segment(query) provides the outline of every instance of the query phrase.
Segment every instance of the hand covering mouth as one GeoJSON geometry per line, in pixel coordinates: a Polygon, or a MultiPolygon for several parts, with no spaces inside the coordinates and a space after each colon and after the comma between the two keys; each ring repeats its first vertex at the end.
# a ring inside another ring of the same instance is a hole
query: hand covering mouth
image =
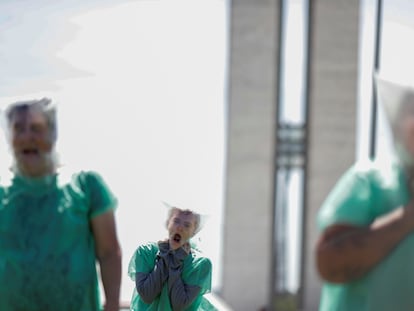
{"type": "Polygon", "coordinates": [[[180,242],[182,237],[181,236],[181,235],[177,233],[173,235],[173,240],[178,243],[180,242]]]}

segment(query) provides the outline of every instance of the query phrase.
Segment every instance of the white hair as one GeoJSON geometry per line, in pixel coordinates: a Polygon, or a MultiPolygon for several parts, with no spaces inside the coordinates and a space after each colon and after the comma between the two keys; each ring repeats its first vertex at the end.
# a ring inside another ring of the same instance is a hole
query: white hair
{"type": "Polygon", "coordinates": [[[29,100],[18,101],[11,104],[6,108],[5,113],[5,119],[4,121],[6,124],[5,128],[6,132],[8,138],[11,122],[14,116],[18,111],[27,110],[33,107],[37,108],[43,113],[47,120],[48,125],[53,143],[56,142],[57,136],[57,129],[56,106],[50,98],[45,97],[38,100],[37,99],[29,100]]]}

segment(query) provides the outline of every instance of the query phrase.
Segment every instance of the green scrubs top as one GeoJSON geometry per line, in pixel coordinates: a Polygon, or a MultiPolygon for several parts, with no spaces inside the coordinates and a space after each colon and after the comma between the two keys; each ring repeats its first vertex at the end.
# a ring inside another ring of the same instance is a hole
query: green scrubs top
{"type": "Polygon", "coordinates": [[[30,311],[91,311],[100,310],[101,306],[99,299],[94,243],[90,222],[92,218],[115,208],[116,200],[99,175],[93,172],[82,172],[75,174],[60,174],[39,178],[30,178],[16,176],[0,187],[0,311],[15,311],[19,310],[30,311]]]}
{"type": "MultiPolygon", "coordinates": [[[[216,310],[203,295],[210,292],[212,271],[211,261],[207,258],[201,256],[197,251],[193,250],[185,259],[183,264],[182,277],[184,284],[200,286],[201,290],[199,294],[192,304],[183,311],[209,311],[216,310]]],[[[154,269],[156,258],[159,248],[157,243],[149,243],[138,247],[130,261],[129,265],[128,274],[135,283],[135,276],[137,272],[149,273],[154,269]]],[[[165,284],[160,294],[153,302],[148,304],[143,301],[135,288],[134,290],[131,302],[131,310],[136,311],[172,311],[169,296],[167,283],[165,284]]]]}
{"type": "MultiPolygon", "coordinates": [[[[368,226],[378,217],[408,203],[410,198],[405,175],[401,167],[397,163],[370,162],[366,163],[358,163],[351,167],[338,182],[324,203],[318,215],[318,226],[322,230],[333,224],[344,223],[360,226],[368,226]]],[[[389,311],[394,310],[405,311],[414,310],[414,235],[412,234],[405,239],[381,262],[362,278],[356,281],[344,284],[336,284],[324,283],[321,296],[320,311],[389,311]]]]}

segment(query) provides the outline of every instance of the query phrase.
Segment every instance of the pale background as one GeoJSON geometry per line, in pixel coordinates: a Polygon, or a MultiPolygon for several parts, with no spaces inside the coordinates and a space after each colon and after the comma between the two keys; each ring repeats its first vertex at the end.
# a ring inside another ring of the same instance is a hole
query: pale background
{"type": "MultiPolygon", "coordinates": [[[[123,276],[121,298],[125,301],[130,299],[134,284],[126,275],[128,262],[138,244],[150,240],[156,240],[165,236],[164,221],[166,208],[161,204],[162,200],[198,210],[207,216],[206,224],[197,240],[203,250],[213,260],[213,288],[220,288],[220,268],[222,221],[225,130],[224,80],[225,80],[227,12],[225,1],[215,0],[103,1],[17,1],[1,0],[0,5],[0,108],[11,101],[48,95],[57,99],[59,107],[59,150],[63,164],[71,167],[96,170],[101,173],[119,199],[119,207],[117,211],[118,230],[123,252],[123,276]]],[[[1,170],[3,174],[9,162],[6,144],[0,141],[1,170]]]]}

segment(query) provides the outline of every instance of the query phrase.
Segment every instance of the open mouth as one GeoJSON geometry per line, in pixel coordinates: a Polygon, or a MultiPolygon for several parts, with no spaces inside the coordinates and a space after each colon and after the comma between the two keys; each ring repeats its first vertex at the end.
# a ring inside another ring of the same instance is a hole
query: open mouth
{"type": "Polygon", "coordinates": [[[179,243],[181,240],[181,235],[179,234],[174,234],[173,239],[175,242],[179,243]]]}
{"type": "Polygon", "coordinates": [[[22,150],[23,155],[27,156],[38,155],[39,153],[38,149],[34,148],[26,148],[22,150]]]}

